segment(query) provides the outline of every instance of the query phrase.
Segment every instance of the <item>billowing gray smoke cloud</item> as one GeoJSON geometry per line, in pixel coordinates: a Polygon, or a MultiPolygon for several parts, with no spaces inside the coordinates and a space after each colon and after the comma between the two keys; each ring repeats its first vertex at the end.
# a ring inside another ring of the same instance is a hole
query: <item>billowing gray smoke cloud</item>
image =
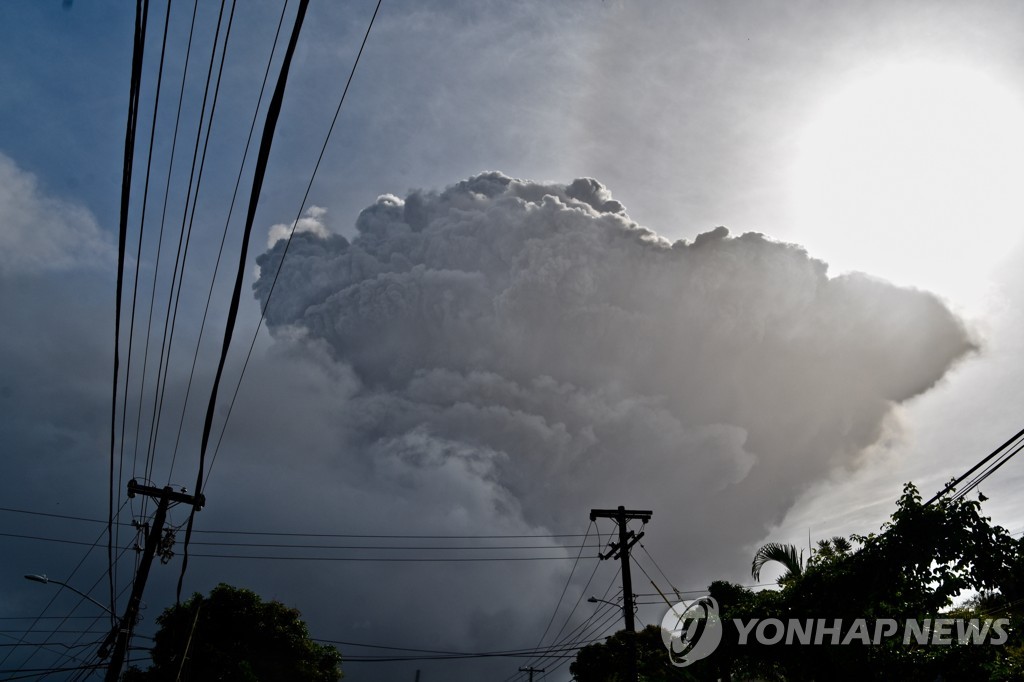
{"type": "MultiPolygon", "coordinates": [[[[747,548],[784,514],[800,491],[854,458],[880,436],[894,405],[928,389],[973,345],[963,326],[934,296],[857,275],[829,278],[826,265],[795,245],[779,243],[753,232],[734,238],[721,226],[688,242],[671,243],[633,222],[602,185],[587,178],[565,185],[534,183],[487,172],[437,192],[411,192],[404,200],[387,194],[359,215],[353,241],[310,226],[295,235],[266,315],[271,331],[327,350],[333,360],[350,368],[358,384],[338,419],[337,456],[373,476],[402,476],[408,487],[439,485],[434,505],[459,520],[462,501],[437,482],[469,478],[484,485],[495,512],[540,527],[579,528],[591,507],[622,504],[650,508],[677,572],[703,576],[732,572],[748,564],[747,548]]],[[[285,243],[279,239],[260,259],[256,295],[264,304],[285,243]]]]}

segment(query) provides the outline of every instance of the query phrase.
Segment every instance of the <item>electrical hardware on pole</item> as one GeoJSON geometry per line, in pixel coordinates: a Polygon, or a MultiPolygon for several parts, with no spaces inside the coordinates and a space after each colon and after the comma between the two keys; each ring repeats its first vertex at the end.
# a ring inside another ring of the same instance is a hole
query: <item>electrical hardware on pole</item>
{"type": "Polygon", "coordinates": [[[184,491],[176,492],[169,486],[162,488],[140,485],[133,478],[127,485],[127,494],[130,499],[137,495],[158,498],[159,502],[152,522],[145,537],[145,545],[127,605],[124,614],[107,637],[99,651],[101,659],[105,657],[113,645],[113,651],[106,676],[106,682],[114,682],[118,681],[133,629],[137,619],[142,597],[153,560],[159,551],[162,562],[170,553],[169,543],[165,539],[164,526],[168,509],[171,503],[180,503],[187,504],[197,510],[201,510],[205,503],[205,498],[202,494],[196,495],[187,495],[184,491]]]}
{"type": "Polygon", "coordinates": [[[533,682],[533,676],[534,672],[541,672],[541,673],[545,672],[545,669],[538,669],[532,666],[520,667],[518,671],[525,672],[529,672],[529,682],[533,682]]]}
{"type": "Polygon", "coordinates": [[[630,550],[644,535],[643,530],[638,534],[631,530],[627,530],[627,525],[630,520],[639,519],[645,524],[649,521],[653,513],[651,510],[627,510],[621,505],[616,509],[591,509],[590,520],[594,521],[598,518],[611,518],[618,524],[618,543],[610,543],[609,551],[603,554],[599,553],[600,559],[618,558],[621,562],[624,625],[630,644],[630,682],[638,682],[636,642],[635,635],[634,605],[630,566],[630,550]]]}

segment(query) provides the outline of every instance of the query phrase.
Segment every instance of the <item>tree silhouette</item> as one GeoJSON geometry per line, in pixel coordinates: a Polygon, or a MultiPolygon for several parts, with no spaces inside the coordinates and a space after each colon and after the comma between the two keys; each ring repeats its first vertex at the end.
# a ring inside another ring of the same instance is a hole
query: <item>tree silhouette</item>
{"type": "Polygon", "coordinates": [[[319,644],[310,639],[309,632],[298,611],[275,601],[265,602],[253,591],[220,584],[206,598],[197,593],[185,602],[169,607],[156,619],[161,628],[156,634],[152,652],[153,665],[147,670],[131,669],[121,678],[127,682],[220,680],[226,682],[255,682],[259,680],[299,680],[311,682],[335,682],[341,679],[341,654],[333,647],[319,644]]]}

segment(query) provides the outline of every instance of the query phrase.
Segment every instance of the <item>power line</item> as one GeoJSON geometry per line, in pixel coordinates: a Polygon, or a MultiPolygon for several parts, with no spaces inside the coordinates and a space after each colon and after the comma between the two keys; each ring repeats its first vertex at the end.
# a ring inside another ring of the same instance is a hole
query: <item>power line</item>
{"type": "Polygon", "coordinates": [[[568,614],[559,630],[554,636],[554,640],[558,641],[565,629],[571,621],[572,617],[575,613],[588,589],[601,565],[601,562],[596,562],[592,571],[586,583],[581,590],[579,596],[568,614]]]}
{"type": "Polygon", "coordinates": [[[993,474],[1004,465],[1024,448],[1024,440],[1011,450],[1005,453],[999,458],[991,463],[984,469],[978,473],[961,489],[956,492],[952,499],[957,500],[961,499],[975,489],[986,479],[993,474]]]}
{"type": "MultiPolygon", "coordinates": [[[[69,583],[79,571],[94,549],[99,546],[108,530],[104,528],[91,544],[82,557],[68,575],[62,582],[69,583]]],[[[47,612],[64,589],[64,585],[59,585],[58,588],[43,608],[39,615],[32,623],[29,627],[29,630],[34,630],[37,623],[47,612]]],[[[17,648],[12,648],[0,661],[0,666],[7,662],[11,655],[17,648]]],[[[34,656],[38,649],[22,662],[22,667],[29,662],[34,656]]],[[[106,576],[110,569],[108,567],[108,571],[101,575],[90,591],[106,576]]],[[[122,503],[122,507],[115,511],[115,515],[119,514],[124,505],[122,503]]]]}
{"type": "MultiPolygon", "coordinates": [[[[656,585],[651,577],[641,564],[636,559],[631,557],[634,563],[643,573],[648,579],[651,584],[657,589],[656,585]]],[[[661,598],[661,602],[664,603],[670,607],[672,606],[664,595],[659,593],[659,595],[661,598]]],[[[654,603],[659,603],[657,602],[651,602],[654,603]]]]}
{"type": "MultiPolygon", "coordinates": [[[[198,195],[203,163],[199,164],[199,177],[196,178],[197,161],[206,117],[206,109],[217,51],[226,0],[221,0],[208,70],[204,86],[203,95],[185,199],[176,257],[169,290],[158,366],[156,395],[144,475],[148,480],[152,477],[159,431],[167,382],[170,371],[171,356],[181,289],[191,236],[191,224],[186,228],[190,202],[194,205],[198,195]],[[193,184],[196,188],[193,197],[193,184]]],[[[206,125],[206,140],[208,141],[212,127],[218,93],[214,93],[209,120],[206,125]]],[[[205,146],[202,161],[205,162],[205,146]]]]}
{"type": "Polygon", "coordinates": [[[652,562],[661,575],[665,580],[669,587],[675,592],[678,597],[681,593],[672,583],[672,582],[661,568],[653,557],[642,543],[639,544],[646,555],[652,562]]]}
{"type": "MultiPolygon", "coordinates": [[[[925,506],[929,506],[941,497],[955,488],[965,479],[990,461],[998,456],[1013,445],[1017,441],[1024,437],[1024,429],[1022,429],[959,477],[948,484],[925,503],[925,506]]],[[[1019,447],[1004,459],[1008,459],[1019,451],[1019,447]]],[[[991,475],[994,469],[984,476],[991,475]]],[[[996,466],[996,469],[1006,460],[996,466]]],[[[975,485],[981,481],[979,480],[975,485]]]]}
{"type": "MultiPolygon", "coordinates": [[[[277,543],[261,543],[198,541],[193,541],[193,545],[216,547],[241,547],[287,549],[344,550],[391,550],[442,551],[543,550],[562,551],[569,549],[595,548],[597,546],[588,544],[570,545],[461,545],[457,546],[443,545],[345,545],[277,543]]],[[[0,532],[0,537],[5,537],[86,546],[92,546],[89,542],[76,540],[17,533],[0,532]]],[[[574,557],[558,557],[567,560],[574,557]]]]}
{"type": "Polygon", "coordinates": [[[295,227],[300,219],[332,134],[338,119],[369,37],[379,12],[383,0],[378,0],[358,50],[339,101],[305,191],[290,232],[283,248],[281,258],[270,286],[255,330],[244,361],[217,440],[211,460],[210,471],[207,475],[207,480],[212,472],[223,438],[259,333],[261,328],[295,231],[295,227]]]}
{"type": "MultiPolygon", "coordinates": [[[[591,628],[590,632],[586,635],[586,639],[582,639],[576,642],[582,646],[590,645],[598,642],[605,638],[607,633],[616,627],[616,622],[620,615],[613,609],[602,622],[591,628]]],[[[569,662],[568,657],[556,663],[545,672],[539,679],[543,680],[553,674],[564,665],[569,662]]]]}
{"type": "MultiPolygon", "coordinates": [[[[615,621],[620,613],[618,607],[610,604],[603,604],[592,614],[560,639],[556,637],[556,642],[550,646],[553,648],[560,647],[576,650],[585,642],[590,643],[587,639],[590,634],[585,634],[589,629],[592,633],[610,620],[615,621]],[[594,622],[601,620],[595,627],[594,622]]],[[[558,658],[545,654],[541,654],[528,661],[528,666],[536,667],[540,665],[547,665],[558,658]]],[[[522,679],[522,671],[518,671],[505,680],[511,679],[522,679]]]]}
{"type": "MultiPolygon", "coordinates": [[[[612,609],[612,613],[616,615],[619,613],[619,607],[608,603],[603,603],[592,614],[569,632],[562,636],[557,634],[555,645],[562,645],[576,637],[580,636],[580,633],[590,627],[591,623],[601,615],[607,613],[608,609],[612,609]]],[[[606,587],[601,598],[602,603],[607,599],[621,572],[621,568],[618,568],[606,587]]],[[[537,666],[546,663],[544,656],[536,659],[529,661],[529,665],[537,666]]],[[[522,676],[520,672],[516,672],[506,678],[505,682],[514,679],[520,679],[522,676]]]]}
{"type": "MultiPolygon", "coordinates": [[[[145,221],[153,156],[154,143],[168,36],[172,0],[168,0],[163,30],[157,79],[148,148],[141,211],[139,222],[139,233],[133,284],[125,376],[125,388],[122,399],[117,490],[116,497],[119,508],[121,503],[121,489],[123,482],[125,440],[128,416],[127,410],[130,387],[134,333],[145,221]]],[[[110,566],[111,570],[111,595],[112,599],[117,581],[116,562],[110,566]]],[[[120,534],[116,532],[113,544],[120,544],[120,534]]],[[[111,604],[111,612],[117,605],[111,604]]]]}
{"type": "Polygon", "coordinates": [[[6,677],[5,680],[17,680],[24,679],[63,672],[70,672],[82,670],[95,670],[104,667],[102,663],[64,668],[45,668],[23,669],[0,669],[0,673],[25,673],[17,676],[6,677]]]}
{"type": "MultiPolygon", "coordinates": [[[[548,651],[562,651],[567,647],[556,646],[534,649],[527,648],[484,652],[471,652],[414,648],[362,643],[349,641],[314,638],[315,641],[327,644],[394,651],[452,656],[478,657],[483,656],[518,655],[542,653],[548,651]]],[[[350,656],[346,655],[345,660],[350,656]]]]}
{"type": "MultiPolygon", "coordinates": [[[[200,496],[205,483],[204,470],[207,451],[219,388],[231,343],[238,312],[249,242],[278,119],[280,114],[292,59],[308,5],[308,0],[300,0],[292,32],[286,49],[276,85],[269,104],[255,166],[249,204],[239,252],[239,260],[227,317],[222,347],[205,416],[200,448],[198,471],[194,495],[200,496]]],[[[183,547],[183,560],[177,588],[177,595],[179,599],[188,561],[188,547],[191,536],[196,510],[194,506],[188,519],[183,547]]]]}
{"type": "MultiPolygon", "coordinates": [[[[574,557],[531,556],[525,557],[447,557],[439,558],[417,557],[330,557],[308,556],[251,555],[191,553],[191,557],[229,559],[268,560],[329,562],[381,562],[385,563],[394,562],[426,563],[497,562],[516,561],[562,561],[573,560],[574,557]]],[[[591,559],[598,559],[596,555],[582,558],[591,559]]]]}
{"type": "Polygon", "coordinates": [[[168,473],[168,485],[172,479],[178,443],[184,419],[185,407],[188,403],[199,352],[212,300],[214,288],[219,270],[230,223],[236,202],[244,169],[258,116],[280,35],[289,0],[285,0],[282,7],[256,104],[250,126],[223,229],[202,319],[185,394],[185,404],[182,411],[182,419],[179,424],[174,453],[168,473]]]}
{"type": "MultiPolygon", "coordinates": [[[[218,534],[287,537],[387,539],[528,539],[553,538],[585,538],[588,534],[570,533],[521,534],[378,534],[352,533],[313,533],[278,531],[264,531],[225,529],[196,529],[193,533],[204,534],[218,534]]],[[[9,507],[0,507],[0,512],[15,513],[93,523],[107,523],[104,520],[74,515],[61,514],[9,507]]],[[[131,525],[123,523],[120,525],[131,525]]]]}
{"type": "MultiPolygon", "coordinates": [[[[141,84],[141,76],[149,2],[145,0],[136,0],[136,11],[128,112],[125,138],[119,222],[118,257],[115,303],[115,321],[110,438],[109,485],[108,508],[108,562],[113,565],[115,486],[114,482],[120,351],[120,330],[129,208],[139,99],[141,84]]],[[[109,597],[113,600],[115,591],[113,575],[111,572],[109,597]]]]}
{"type": "Polygon", "coordinates": [[[523,658],[542,654],[551,658],[573,658],[579,646],[556,646],[540,649],[522,649],[476,652],[451,651],[409,648],[357,643],[339,640],[317,639],[314,641],[335,645],[407,652],[415,655],[395,656],[344,654],[344,661],[368,663],[375,662],[396,662],[407,661],[471,659],[501,657],[523,658]]]}
{"type": "MultiPolygon", "coordinates": [[[[82,595],[80,592],[80,597],[74,607],[48,635],[47,640],[54,635],[73,632],[60,629],[87,598],[100,584],[107,573],[103,572],[82,595]]],[[[82,641],[87,634],[98,634],[91,629],[103,619],[104,614],[98,614],[92,617],[92,622],[85,626],[85,629],[77,631],[78,635],[72,643],[76,644],[82,641]]],[[[72,660],[82,662],[80,658],[71,655],[66,651],[58,657],[54,665],[58,667],[66,661],[72,660]]],[[[132,584],[128,583],[115,597],[115,601],[123,595],[132,584]]],[[[115,565],[125,554],[129,548],[123,548],[115,560],[115,565]]],[[[98,633],[105,635],[112,630],[116,625],[98,633]]],[[[94,647],[100,643],[99,639],[91,643],[94,647]]]]}
{"type": "Polygon", "coordinates": [[[578,545],[482,545],[471,546],[415,545],[324,545],[269,543],[247,543],[225,542],[193,541],[192,545],[200,545],[226,547],[288,548],[293,549],[320,549],[369,550],[422,550],[433,551],[440,550],[455,551],[508,550],[555,550],[595,548],[595,545],[582,544],[578,545]]]}
{"type": "MultiPolygon", "coordinates": [[[[552,625],[571,582],[577,566],[582,555],[583,548],[586,542],[586,538],[584,538],[584,544],[581,545],[569,574],[567,578],[553,612],[536,646],[539,648],[547,635],[552,625]]],[[[587,529],[588,535],[594,524],[593,519],[587,529]]]]}
{"type": "MultiPolygon", "coordinates": [[[[194,0],[188,39],[185,52],[181,84],[179,90],[175,123],[173,131],[168,166],[167,178],[165,183],[152,284],[143,359],[143,370],[137,414],[132,473],[133,478],[137,478],[138,453],[141,436],[141,422],[142,410],[145,394],[145,384],[148,373],[148,362],[150,341],[153,330],[153,315],[161,262],[162,246],[175,158],[186,84],[191,58],[191,50],[194,34],[199,0],[194,0]]],[[[162,363],[162,357],[157,368],[157,384],[159,389],[160,367],[162,363]]],[[[157,391],[154,391],[153,410],[157,408],[157,391]]],[[[152,439],[152,421],[147,443],[152,439]]],[[[148,444],[145,454],[148,462],[148,444]]]]}
{"type": "MultiPolygon", "coordinates": [[[[181,295],[195,215],[197,209],[210,139],[214,124],[224,66],[228,49],[236,4],[235,0],[232,1],[220,56],[220,61],[202,148],[195,184],[195,192],[192,197],[191,212],[189,208],[187,195],[182,220],[182,230],[185,234],[184,248],[181,254],[181,275],[178,279],[176,292],[174,292],[174,310],[171,322],[171,337],[168,343],[168,353],[161,394],[161,413],[163,399],[169,374],[171,351],[181,295]],[[186,217],[188,222],[187,232],[185,226],[186,217]]],[[[202,131],[202,121],[210,86],[210,82],[217,53],[217,46],[225,2],[222,0],[216,28],[201,110],[200,126],[193,155],[193,171],[202,131]]],[[[177,453],[188,400],[188,391],[186,391],[170,466],[172,472],[177,453]]],[[[162,416],[157,417],[157,431],[162,416]]],[[[189,190],[191,194],[192,185],[190,176],[189,190]]],[[[146,476],[153,475],[151,471],[146,476]]]]}

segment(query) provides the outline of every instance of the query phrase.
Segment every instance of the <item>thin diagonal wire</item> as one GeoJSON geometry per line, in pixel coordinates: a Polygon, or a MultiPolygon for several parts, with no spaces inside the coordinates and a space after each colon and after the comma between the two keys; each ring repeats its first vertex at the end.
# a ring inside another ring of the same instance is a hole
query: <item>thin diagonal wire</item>
{"type": "MultiPolygon", "coordinates": [[[[294,23],[274,90],[268,107],[253,175],[252,185],[239,253],[239,260],[229,305],[221,351],[211,390],[203,425],[195,490],[198,504],[204,485],[204,469],[219,388],[230,347],[238,312],[249,242],[270,155],[276,126],[279,119],[291,64],[308,6],[308,0],[300,0],[294,23]]],[[[182,565],[175,598],[179,601],[188,562],[188,551],[197,505],[193,505],[188,518],[182,554],[182,565]]]]}
{"type": "MultiPolygon", "coordinates": [[[[571,631],[555,642],[552,646],[562,646],[575,637],[583,630],[587,628],[597,616],[597,614],[610,607],[618,611],[622,609],[607,604],[603,604],[594,611],[596,612],[571,631]]],[[[601,597],[602,603],[606,600],[621,572],[621,565],[613,575],[601,597]]],[[[523,677],[521,673],[517,672],[505,678],[504,682],[521,679],[523,677]]],[[[537,666],[542,659],[533,659],[527,665],[537,666]]]]}
{"type": "MultiPolygon", "coordinates": [[[[605,636],[608,631],[613,630],[616,626],[615,621],[619,615],[613,611],[601,621],[602,622],[591,628],[589,632],[572,642],[572,646],[578,646],[580,647],[596,643],[605,636]]],[[[561,660],[545,670],[537,680],[543,680],[557,672],[563,666],[571,660],[568,658],[562,658],[561,660]]]]}
{"type": "MultiPolygon", "coordinates": [[[[153,413],[150,441],[145,472],[147,478],[152,479],[159,428],[162,415],[167,381],[170,371],[171,357],[181,284],[184,278],[184,273],[191,233],[191,224],[186,228],[190,202],[198,198],[199,185],[196,179],[197,163],[206,115],[206,110],[217,51],[226,0],[221,0],[208,70],[204,87],[204,91],[188,183],[177,252],[165,316],[163,340],[161,345],[160,360],[158,367],[158,403],[153,413]],[[176,282],[178,287],[176,295],[175,290],[176,282]],[[196,193],[193,197],[193,187],[196,193]],[[162,366],[162,381],[160,370],[162,366]]],[[[211,107],[211,117],[206,127],[207,141],[213,121],[211,107]]],[[[213,107],[217,104],[215,94],[213,107]]]]}
{"type": "Polygon", "coordinates": [[[668,585],[681,600],[680,591],[675,586],[653,557],[642,543],[638,543],[644,552],[664,579],[668,585]]]}
{"type": "MultiPolygon", "coordinates": [[[[103,529],[92,544],[86,551],[67,577],[63,582],[70,582],[80,569],[94,549],[102,542],[106,529],[103,529]]],[[[59,595],[63,589],[62,585],[54,594],[44,607],[39,616],[37,616],[27,630],[32,631],[59,595]]],[[[0,668],[7,661],[14,649],[11,649],[3,659],[0,659],[0,668]]],[[[124,505],[115,512],[119,514],[124,505]]],[[[23,661],[22,667],[25,665],[23,661]]]]}
{"type": "MultiPolygon", "coordinates": [[[[143,372],[136,423],[136,430],[134,444],[132,476],[137,479],[138,454],[141,437],[141,419],[146,379],[148,372],[149,347],[152,333],[153,316],[157,286],[160,269],[163,237],[165,227],[170,187],[172,178],[185,89],[191,56],[191,48],[194,34],[198,5],[198,0],[194,0],[193,9],[185,57],[182,79],[178,97],[177,110],[172,140],[168,171],[165,185],[157,244],[156,260],[154,269],[144,351],[143,372]]],[[[156,409],[156,392],[154,392],[153,408],[156,409]]]]}
{"type": "MultiPolygon", "coordinates": [[[[117,503],[120,507],[123,482],[125,439],[127,423],[127,402],[130,384],[136,310],[145,221],[152,165],[154,143],[165,59],[170,16],[172,1],[168,0],[163,31],[154,103],[149,140],[141,211],[139,222],[139,237],[136,258],[129,329],[128,349],[125,372],[125,387],[122,404],[121,433],[119,455],[117,494],[117,503]]],[[[111,594],[112,600],[117,580],[117,566],[115,561],[112,566],[111,576],[112,584],[111,594]]],[[[120,526],[117,525],[113,544],[120,544],[120,526]]],[[[116,603],[111,603],[111,611],[116,612],[116,603]]]]}
{"type": "Polygon", "coordinates": [[[595,524],[591,521],[575,559],[572,567],[558,599],[554,610],[542,635],[535,648],[540,648],[550,629],[557,615],[559,609],[574,575],[577,566],[582,555],[583,549],[590,531],[595,524]]]}
{"type": "Polygon", "coordinates": [[[203,483],[204,488],[214,466],[243,378],[251,357],[260,330],[263,322],[294,233],[294,226],[298,223],[306,204],[317,173],[324,157],[328,145],[366,45],[369,36],[379,12],[383,0],[378,0],[373,14],[367,27],[329,128],[301,202],[283,251],[265,302],[237,382],[212,456],[209,469],[203,483]]]}
{"type": "Polygon", "coordinates": [[[926,502],[924,506],[928,506],[957,486],[965,479],[1009,447],[1016,441],[1024,436],[1024,429],[1022,429],[988,455],[959,477],[950,483],[926,502]]]}
{"type": "Polygon", "coordinates": [[[228,229],[235,205],[258,116],[279,38],[289,0],[284,1],[260,90],[238,172],[218,251],[207,299],[204,311],[185,395],[185,405],[183,406],[167,481],[170,485],[182,431],[185,413],[189,398],[200,347],[208,316],[215,284],[224,249],[228,229]]]}
{"type": "Polygon", "coordinates": [[[980,472],[952,497],[953,500],[958,500],[963,498],[1004,465],[1024,448],[1024,441],[1000,458],[990,464],[980,472]]]}
{"type": "MultiPolygon", "coordinates": [[[[82,640],[89,634],[92,629],[103,617],[103,615],[96,615],[90,623],[83,626],[81,631],[71,644],[74,646],[79,646],[82,640]]],[[[81,598],[74,608],[57,626],[57,628],[61,627],[71,616],[76,609],[85,601],[81,598]]],[[[128,582],[117,595],[119,600],[132,586],[132,583],[128,582]]],[[[104,576],[102,574],[93,585],[86,592],[87,595],[97,586],[104,576]]],[[[123,547],[117,559],[119,561],[131,547],[123,547]]],[[[53,666],[57,667],[65,663],[65,659],[59,657],[53,666]]],[[[88,644],[98,646],[106,639],[106,633],[103,638],[88,644]]],[[[95,656],[96,660],[99,660],[98,652],[95,656]]]]}
{"type": "MultiPolygon", "coordinates": [[[[114,481],[120,354],[120,333],[127,233],[138,109],[140,85],[149,5],[148,0],[136,0],[136,11],[128,113],[126,125],[119,219],[118,258],[115,306],[115,341],[114,345],[111,413],[108,512],[108,563],[113,564],[115,489],[114,481]]],[[[110,597],[113,602],[115,593],[114,578],[111,572],[110,585],[110,597]]]]}

